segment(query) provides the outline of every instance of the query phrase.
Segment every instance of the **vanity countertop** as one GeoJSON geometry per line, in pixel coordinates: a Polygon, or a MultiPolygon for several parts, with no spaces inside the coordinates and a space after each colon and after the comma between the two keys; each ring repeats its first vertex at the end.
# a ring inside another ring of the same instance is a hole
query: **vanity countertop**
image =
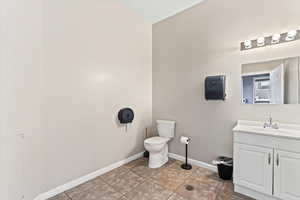
{"type": "Polygon", "coordinates": [[[265,128],[263,126],[264,122],[252,121],[239,120],[237,124],[233,129],[233,132],[241,132],[268,136],[285,138],[294,139],[300,140],[300,125],[290,124],[286,124],[276,123],[279,125],[279,129],[265,128]]]}

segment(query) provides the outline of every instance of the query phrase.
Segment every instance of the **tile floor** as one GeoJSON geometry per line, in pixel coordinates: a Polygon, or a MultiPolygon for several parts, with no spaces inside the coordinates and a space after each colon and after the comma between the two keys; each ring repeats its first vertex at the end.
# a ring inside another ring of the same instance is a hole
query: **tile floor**
{"type": "Polygon", "coordinates": [[[233,192],[233,185],[231,181],[223,181],[218,178],[217,174],[208,170],[194,166],[191,171],[186,171],[181,169],[180,166],[182,162],[170,159],[166,165],[158,169],[151,169],[147,167],[147,159],[141,158],[116,169],[88,182],[50,199],[48,200],[249,200],[251,199],[233,192]],[[193,186],[192,192],[186,189],[187,185],[193,186]]]}

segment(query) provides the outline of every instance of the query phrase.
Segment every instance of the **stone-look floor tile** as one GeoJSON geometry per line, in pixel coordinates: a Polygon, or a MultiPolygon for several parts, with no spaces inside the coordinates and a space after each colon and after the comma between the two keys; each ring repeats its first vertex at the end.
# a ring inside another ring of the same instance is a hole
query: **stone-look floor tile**
{"type": "Polygon", "coordinates": [[[77,187],[66,192],[67,195],[73,200],[118,200],[122,195],[122,194],[115,191],[112,187],[105,183],[99,178],[98,178],[91,181],[77,187]]]}
{"type": "Polygon", "coordinates": [[[218,195],[216,200],[255,200],[249,197],[247,197],[243,195],[234,193],[232,194],[221,193],[219,194],[218,195]]]}
{"type": "Polygon", "coordinates": [[[123,196],[118,200],[130,200],[128,199],[124,196],[123,196]]]}
{"type": "Polygon", "coordinates": [[[143,183],[130,192],[125,195],[128,199],[133,200],[167,200],[173,192],[169,190],[168,190],[161,186],[153,183],[149,181],[143,183]]]}
{"type": "MultiPolygon", "coordinates": [[[[143,158],[145,157],[141,158],[126,164],[122,167],[125,167],[131,169],[135,167],[141,166],[148,167],[148,165],[149,159],[147,158],[143,158]]],[[[171,158],[169,158],[167,163],[166,163],[162,166],[160,167],[163,168],[167,167],[169,166],[175,162],[176,162],[176,160],[171,158]]]]}
{"type": "Polygon", "coordinates": [[[189,200],[215,200],[217,197],[218,192],[220,191],[221,185],[220,183],[212,182],[207,183],[207,180],[203,181],[196,179],[190,178],[186,180],[184,184],[180,186],[176,192],[181,196],[189,200]],[[187,185],[190,185],[194,187],[194,190],[190,191],[189,192],[186,188],[187,185]]]}
{"type": "Polygon", "coordinates": [[[148,166],[148,159],[146,158],[139,158],[139,159],[132,161],[124,165],[123,167],[131,169],[138,166],[148,166]]]}
{"type": "Polygon", "coordinates": [[[234,193],[231,199],[232,200],[255,200],[251,198],[240,194],[234,193]]]}
{"type": "Polygon", "coordinates": [[[130,191],[140,184],[144,181],[146,179],[130,171],[129,172],[110,181],[110,185],[117,191],[123,194],[123,195],[130,191]]]}
{"type": "Polygon", "coordinates": [[[174,158],[169,158],[168,162],[161,167],[168,167],[176,162],[178,160],[172,159],[174,158]]]}
{"type": "Polygon", "coordinates": [[[82,184],[65,192],[69,197],[74,196],[76,196],[82,193],[87,192],[92,188],[93,188],[94,184],[92,181],[88,181],[88,182],[82,184]]]}
{"type": "Polygon", "coordinates": [[[217,200],[253,200],[252,198],[248,197],[245,196],[234,192],[234,187],[232,181],[224,181],[223,187],[222,188],[219,192],[217,198],[217,200]]]}
{"type": "Polygon", "coordinates": [[[124,175],[129,172],[129,169],[125,167],[122,166],[122,167],[117,168],[111,171],[100,176],[100,178],[109,184],[110,184],[117,178],[124,175]]]}
{"type": "Polygon", "coordinates": [[[137,166],[131,169],[131,171],[135,173],[140,176],[147,178],[151,178],[152,177],[158,173],[162,170],[162,168],[158,168],[154,169],[150,168],[147,166],[139,165],[141,166],[137,166]]]}
{"type": "Polygon", "coordinates": [[[182,170],[180,170],[172,168],[166,168],[160,171],[152,177],[154,183],[156,183],[170,190],[176,190],[179,186],[185,182],[185,181],[189,176],[190,175],[186,173],[182,173],[182,170]]]}
{"type": "Polygon", "coordinates": [[[174,161],[173,163],[168,166],[168,168],[172,168],[175,169],[182,171],[180,172],[188,175],[191,175],[194,171],[198,169],[199,167],[193,165],[191,170],[185,170],[181,168],[181,165],[185,163],[181,161],[174,161]]]}
{"type": "Polygon", "coordinates": [[[170,159],[169,162],[159,169],[152,169],[148,168],[148,159],[142,158],[116,169],[90,181],[54,197],[48,200],[132,200],[252,200],[251,198],[235,193],[232,181],[225,181],[220,179],[216,173],[206,169],[194,166],[190,171],[184,170],[180,167],[183,162],[177,161],[170,159]],[[194,188],[193,192],[186,190],[186,185],[192,185],[194,188]]]}
{"type": "Polygon", "coordinates": [[[187,200],[187,199],[175,193],[167,200],[187,200]]]}
{"type": "Polygon", "coordinates": [[[70,200],[70,198],[64,193],[57,195],[47,200],[70,200]]]}
{"type": "Polygon", "coordinates": [[[226,194],[230,194],[230,195],[234,194],[234,186],[232,182],[233,181],[223,181],[223,185],[221,189],[221,192],[226,194]]]}
{"type": "Polygon", "coordinates": [[[200,167],[198,167],[198,168],[194,170],[192,175],[195,177],[201,177],[199,178],[203,177],[215,179],[216,178],[218,179],[219,178],[217,173],[207,169],[200,167]]]}

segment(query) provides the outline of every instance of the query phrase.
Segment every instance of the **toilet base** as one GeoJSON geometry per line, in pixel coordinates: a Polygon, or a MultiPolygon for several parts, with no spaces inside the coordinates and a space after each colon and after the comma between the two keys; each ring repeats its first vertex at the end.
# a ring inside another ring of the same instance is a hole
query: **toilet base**
{"type": "Polygon", "coordinates": [[[166,163],[168,162],[168,145],[165,145],[165,146],[161,152],[150,152],[149,161],[149,168],[157,168],[161,167],[166,163]]]}

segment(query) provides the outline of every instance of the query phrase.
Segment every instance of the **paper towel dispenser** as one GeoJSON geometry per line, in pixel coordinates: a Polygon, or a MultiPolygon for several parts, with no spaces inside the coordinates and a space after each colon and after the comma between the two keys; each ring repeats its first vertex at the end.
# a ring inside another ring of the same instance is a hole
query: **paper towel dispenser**
{"type": "Polygon", "coordinates": [[[222,75],[218,76],[210,76],[206,77],[205,82],[205,96],[206,100],[225,100],[226,95],[225,92],[225,88],[226,76],[222,75]]]}

